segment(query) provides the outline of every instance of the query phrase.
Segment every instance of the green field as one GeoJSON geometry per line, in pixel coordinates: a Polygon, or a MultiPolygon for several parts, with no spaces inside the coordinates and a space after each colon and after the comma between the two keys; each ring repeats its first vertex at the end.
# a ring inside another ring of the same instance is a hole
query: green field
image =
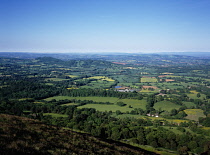
{"type": "MultiPolygon", "coordinates": [[[[109,102],[114,103],[118,102],[119,101],[125,102],[124,103],[128,105],[121,107],[115,104],[116,105],[111,105],[95,104],[89,104],[78,107],[79,108],[94,108],[99,111],[111,111],[115,112],[116,110],[120,110],[122,112],[132,111],[135,108],[140,108],[144,110],[146,109],[146,100],[142,100],[126,99],[121,99],[115,98],[110,100],[109,96],[108,98],[106,97],[101,97],[104,99],[101,99],[97,97],[96,98],[94,97],[90,97],[89,100],[92,100],[98,102],[109,102]],[[111,102],[112,101],[114,101],[115,100],[117,102],[111,102]],[[133,108],[129,108],[130,105],[133,108]]],[[[81,100],[83,100],[83,98],[78,98],[81,100]]]]}
{"type": "Polygon", "coordinates": [[[195,107],[197,106],[192,102],[187,102],[183,101],[182,103],[188,108],[190,108],[194,106],[195,107]]]}
{"type": "Polygon", "coordinates": [[[190,98],[195,99],[201,99],[206,98],[206,95],[202,94],[199,95],[202,95],[198,98],[197,96],[198,92],[196,91],[189,91],[192,93],[188,93],[187,96],[190,98]]]}
{"type": "Polygon", "coordinates": [[[169,101],[159,101],[161,102],[156,102],[154,105],[154,109],[159,110],[159,109],[164,110],[169,112],[173,109],[178,109],[182,106],[176,104],[169,101]]]}
{"type": "Polygon", "coordinates": [[[99,88],[110,88],[112,84],[113,86],[114,82],[114,81],[99,80],[95,81],[92,81],[86,85],[85,86],[81,86],[81,88],[92,88],[90,89],[99,88]]]}
{"type": "Polygon", "coordinates": [[[156,90],[143,89],[139,92],[144,93],[151,94],[158,93],[160,91],[156,89],[156,90]]]}
{"type": "Polygon", "coordinates": [[[76,75],[71,75],[67,74],[66,76],[67,76],[71,78],[79,77],[76,75]]]}
{"type": "MultiPolygon", "coordinates": [[[[140,108],[144,110],[146,109],[146,101],[145,99],[141,100],[131,99],[121,99],[114,97],[78,97],[60,96],[54,96],[56,97],[51,97],[44,100],[49,101],[53,100],[51,99],[59,100],[63,100],[67,99],[72,100],[70,99],[83,100],[91,100],[97,102],[108,102],[116,104],[116,103],[120,101],[123,102],[128,105],[121,107],[117,105],[111,105],[93,104],[89,104],[79,107],[88,108],[96,108],[96,110],[103,111],[108,111],[112,110],[114,111],[118,110],[122,110],[123,112],[130,111],[135,108],[140,108]],[[132,108],[129,108],[129,106],[132,106],[132,108]]],[[[67,105],[66,103],[65,105],[67,105]]]]}
{"type": "Polygon", "coordinates": [[[116,103],[119,99],[115,97],[77,97],[63,96],[53,96],[55,97],[51,97],[44,99],[47,101],[49,101],[53,99],[59,100],[63,100],[67,99],[72,100],[70,99],[83,100],[91,100],[97,102],[107,102],[116,103]]]}
{"type": "Polygon", "coordinates": [[[77,103],[69,103],[65,104],[60,105],[62,106],[67,106],[78,105],[77,103]]]}
{"type": "Polygon", "coordinates": [[[168,88],[172,89],[183,88],[183,85],[182,84],[173,82],[174,83],[165,82],[161,82],[163,83],[159,83],[158,86],[159,87],[161,87],[163,89],[168,89],[168,88]]]}

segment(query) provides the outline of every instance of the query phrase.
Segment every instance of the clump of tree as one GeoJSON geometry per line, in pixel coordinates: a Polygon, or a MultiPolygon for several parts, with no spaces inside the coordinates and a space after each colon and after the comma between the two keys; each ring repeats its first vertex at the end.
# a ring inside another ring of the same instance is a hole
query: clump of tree
{"type": "Polygon", "coordinates": [[[117,105],[122,107],[128,105],[126,104],[125,103],[120,101],[120,102],[115,103],[117,104],[117,105]]]}
{"type": "Polygon", "coordinates": [[[203,125],[203,126],[210,127],[210,117],[209,116],[205,118],[201,117],[199,119],[199,123],[203,125]]]}

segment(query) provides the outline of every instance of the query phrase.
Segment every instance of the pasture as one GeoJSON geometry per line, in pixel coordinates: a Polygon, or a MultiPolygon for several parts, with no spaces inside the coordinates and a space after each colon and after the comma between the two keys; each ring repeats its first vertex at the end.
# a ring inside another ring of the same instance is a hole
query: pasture
{"type": "Polygon", "coordinates": [[[189,122],[189,120],[174,119],[168,119],[160,117],[152,117],[140,115],[125,114],[118,115],[114,114],[113,115],[114,117],[119,118],[124,118],[128,117],[129,118],[144,119],[150,119],[152,121],[158,120],[162,121],[166,121],[173,124],[173,123],[178,124],[185,122],[189,122]]]}
{"type": "Polygon", "coordinates": [[[146,101],[145,99],[141,100],[131,99],[121,99],[114,97],[78,97],[60,96],[53,96],[55,97],[50,97],[45,99],[46,101],[50,101],[54,99],[57,100],[63,100],[67,99],[72,100],[70,99],[83,100],[91,100],[95,102],[107,102],[114,103],[114,105],[94,104],[89,104],[82,106],[79,107],[82,108],[96,108],[96,110],[103,111],[108,111],[112,110],[114,111],[118,110],[122,110],[122,112],[130,111],[134,109],[135,108],[140,108],[144,110],[146,109],[146,101]],[[119,101],[126,103],[124,104],[128,104],[127,105],[123,107],[121,107],[117,105],[115,105],[117,102],[121,102],[119,101]],[[133,108],[129,108],[130,105],[133,108]]]}
{"type": "Polygon", "coordinates": [[[67,106],[78,105],[77,103],[69,103],[65,104],[60,105],[62,106],[67,106]]]}
{"type": "MultiPolygon", "coordinates": [[[[146,110],[146,100],[145,99],[141,100],[131,99],[121,99],[118,101],[121,101],[125,103],[126,104],[128,105],[126,106],[132,106],[134,108],[140,108],[144,110],[146,110]]],[[[131,108],[130,108],[128,109],[133,109],[131,108]]]]}
{"type": "Polygon", "coordinates": [[[119,99],[115,97],[77,97],[63,96],[53,96],[55,97],[51,97],[44,99],[47,101],[49,101],[53,99],[58,100],[63,100],[67,99],[72,100],[70,99],[83,100],[91,100],[97,102],[107,102],[116,103],[119,99]]]}
{"type": "Polygon", "coordinates": [[[182,103],[188,108],[190,108],[194,106],[195,107],[197,106],[192,102],[187,102],[183,101],[182,103]]]}
{"type": "Polygon", "coordinates": [[[115,78],[118,82],[119,80],[119,85],[122,85],[123,83],[127,83],[125,84],[130,83],[139,83],[139,77],[138,76],[130,75],[114,75],[116,76],[112,76],[114,80],[115,78]]]}
{"type": "Polygon", "coordinates": [[[178,109],[182,106],[176,104],[169,101],[159,101],[161,102],[156,102],[154,105],[154,109],[159,110],[159,109],[170,112],[172,109],[178,109]]]}

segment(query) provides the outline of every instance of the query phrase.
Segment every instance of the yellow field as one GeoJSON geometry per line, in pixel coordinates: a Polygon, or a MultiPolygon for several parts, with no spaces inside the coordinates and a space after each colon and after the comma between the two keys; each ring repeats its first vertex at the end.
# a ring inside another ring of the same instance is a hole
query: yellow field
{"type": "Polygon", "coordinates": [[[68,88],[65,88],[69,90],[73,89],[77,89],[79,88],[72,87],[68,88]]]}
{"type": "Polygon", "coordinates": [[[94,77],[85,78],[88,79],[94,79],[106,81],[112,82],[116,81],[112,79],[105,76],[92,76],[94,77]]]}
{"type": "Polygon", "coordinates": [[[186,113],[189,115],[195,115],[199,113],[203,113],[203,110],[199,109],[188,109],[184,110],[185,112],[186,113]]]}
{"type": "Polygon", "coordinates": [[[73,75],[65,75],[71,78],[74,78],[79,76],[73,75]]]}
{"type": "Polygon", "coordinates": [[[147,89],[142,89],[140,92],[144,93],[155,92],[147,89]]]}
{"type": "Polygon", "coordinates": [[[175,73],[165,72],[160,74],[169,75],[170,74],[171,75],[175,73]]]}
{"type": "Polygon", "coordinates": [[[144,77],[140,79],[141,84],[142,83],[151,82],[152,83],[157,82],[159,81],[155,78],[148,77],[144,77]]]}
{"type": "Polygon", "coordinates": [[[210,130],[210,127],[202,127],[202,129],[206,130],[210,130]]]}
{"type": "Polygon", "coordinates": [[[23,98],[19,99],[19,101],[32,100],[34,99],[32,98],[23,98]]]}
{"type": "Polygon", "coordinates": [[[197,94],[198,92],[194,90],[189,91],[194,94],[197,94]]]}
{"type": "Polygon", "coordinates": [[[143,89],[139,92],[144,93],[156,93],[160,91],[156,90],[153,90],[143,89]]]}
{"type": "Polygon", "coordinates": [[[178,124],[186,122],[190,122],[187,120],[181,120],[177,119],[169,120],[171,119],[165,119],[169,122],[172,122],[178,124]]]}

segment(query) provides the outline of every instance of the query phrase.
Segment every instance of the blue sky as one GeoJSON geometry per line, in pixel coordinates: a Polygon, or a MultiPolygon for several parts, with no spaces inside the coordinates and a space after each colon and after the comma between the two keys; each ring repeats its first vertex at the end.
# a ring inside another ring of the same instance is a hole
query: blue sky
{"type": "Polygon", "coordinates": [[[80,52],[160,52],[182,52],[186,51],[193,52],[210,52],[210,0],[0,0],[0,52],[80,52]]]}

